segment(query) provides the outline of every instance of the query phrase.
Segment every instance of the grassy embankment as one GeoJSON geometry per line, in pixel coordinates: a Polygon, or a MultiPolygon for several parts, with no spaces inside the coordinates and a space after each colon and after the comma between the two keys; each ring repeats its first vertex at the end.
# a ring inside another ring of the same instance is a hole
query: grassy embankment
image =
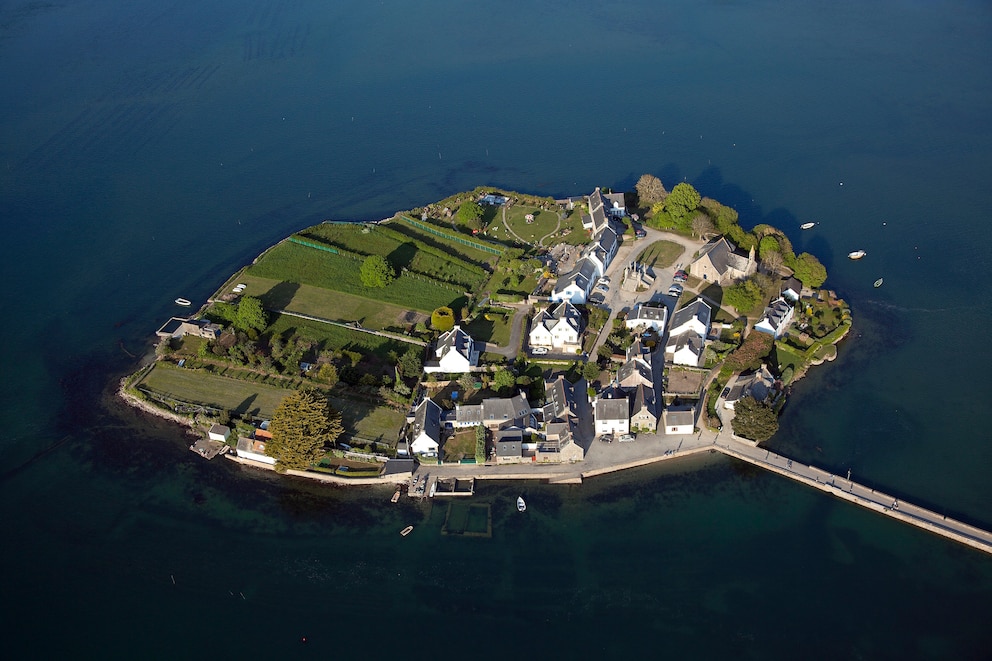
{"type": "MultiPolygon", "coordinates": [[[[219,368],[219,373],[178,368],[167,362],[160,362],[135,386],[140,389],[182,401],[199,403],[209,407],[231,411],[235,416],[248,414],[262,418],[269,418],[282,399],[292,391],[286,388],[257,381],[249,381],[226,376],[228,369],[235,371],[239,368],[219,368]]],[[[330,400],[335,409],[341,412],[346,435],[392,443],[405,417],[402,412],[386,407],[380,407],[369,401],[357,401],[331,395],[330,400]]]]}

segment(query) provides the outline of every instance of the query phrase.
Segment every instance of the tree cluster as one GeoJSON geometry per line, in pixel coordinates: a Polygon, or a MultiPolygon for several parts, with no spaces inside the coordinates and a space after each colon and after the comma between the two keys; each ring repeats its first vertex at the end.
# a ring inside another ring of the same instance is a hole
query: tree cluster
{"type": "Polygon", "coordinates": [[[360,269],[360,278],[363,285],[369,288],[383,288],[389,285],[395,279],[396,274],[394,269],[385,258],[379,255],[370,255],[364,260],[360,269]]]}
{"type": "Polygon", "coordinates": [[[655,204],[664,201],[668,194],[668,192],[658,177],[650,174],[644,174],[639,179],[635,186],[638,196],[638,204],[643,207],[650,207],[655,204]]]}
{"type": "Polygon", "coordinates": [[[754,441],[762,442],[772,437],[777,431],[779,426],[777,413],[769,406],[757,401],[750,395],[737,401],[734,407],[734,417],[731,424],[735,434],[754,441]]]}
{"type": "Polygon", "coordinates": [[[304,470],[316,463],[323,457],[327,449],[343,431],[340,412],[335,411],[325,395],[315,390],[303,389],[288,395],[278,406],[273,414],[269,427],[272,437],[266,444],[266,454],[276,459],[276,469],[284,471],[290,469],[304,470]]]}
{"type": "Polygon", "coordinates": [[[754,370],[760,367],[764,358],[768,356],[774,344],[774,340],[771,335],[761,332],[751,331],[740,346],[728,355],[724,365],[735,372],[754,370]]]}

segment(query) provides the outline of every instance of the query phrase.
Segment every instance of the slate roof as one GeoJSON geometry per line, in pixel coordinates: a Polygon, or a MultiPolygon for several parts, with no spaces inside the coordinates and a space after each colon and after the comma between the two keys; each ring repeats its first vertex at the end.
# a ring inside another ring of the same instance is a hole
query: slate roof
{"type": "Polygon", "coordinates": [[[626,397],[619,397],[615,398],[607,399],[600,398],[596,400],[594,407],[595,420],[625,420],[629,419],[628,412],[628,403],[626,397]]]}
{"type": "Polygon", "coordinates": [[[563,319],[578,332],[581,332],[582,322],[581,314],[576,307],[567,301],[563,301],[556,305],[540,311],[535,317],[533,321],[533,325],[542,325],[550,331],[559,321],[563,319]]]}
{"type": "Polygon", "coordinates": [[[441,335],[437,340],[436,353],[437,358],[440,359],[449,352],[453,350],[458,352],[468,360],[471,360],[471,352],[472,338],[464,331],[460,327],[456,325],[449,331],[441,335]]]}
{"type": "Polygon", "coordinates": [[[633,311],[627,317],[628,322],[644,321],[647,322],[657,322],[663,326],[667,316],[667,308],[663,306],[658,307],[648,306],[641,303],[637,303],[633,311]]]}
{"type": "Polygon", "coordinates": [[[642,383],[650,385],[653,385],[653,376],[651,368],[647,363],[639,359],[633,359],[626,362],[619,368],[617,380],[623,388],[633,388],[642,383]]]}
{"type": "Polygon", "coordinates": [[[574,390],[572,384],[568,383],[561,375],[553,381],[546,383],[545,394],[546,392],[546,404],[544,408],[545,418],[546,422],[557,419],[562,419],[575,414],[572,411],[574,404],[574,390]]]}
{"type": "Polygon", "coordinates": [[[663,412],[665,427],[679,426],[694,425],[694,412],[690,409],[668,409],[663,412]]]}
{"type": "Polygon", "coordinates": [[[677,311],[673,314],[668,327],[673,330],[677,329],[684,324],[694,318],[698,319],[708,330],[710,321],[711,311],[708,305],[701,299],[697,298],[695,301],[677,311]]]}
{"type": "Polygon", "coordinates": [[[644,385],[638,385],[634,391],[630,400],[630,415],[632,416],[637,413],[646,408],[651,415],[656,415],[655,410],[654,389],[644,385]]]}
{"type": "Polygon", "coordinates": [[[749,265],[749,256],[738,253],[736,247],[724,237],[719,237],[721,238],[705,247],[700,257],[708,256],[709,260],[718,273],[722,276],[731,268],[743,272],[747,270],[749,265]]]}
{"type": "Polygon", "coordinates": [[[411,434],[411,441],[419,437],[421,433],[426,433],[433,441],[440,441],[441,419],[441,408],[432,400],[425,398],[418,406],[416,410],[411,434]]]}

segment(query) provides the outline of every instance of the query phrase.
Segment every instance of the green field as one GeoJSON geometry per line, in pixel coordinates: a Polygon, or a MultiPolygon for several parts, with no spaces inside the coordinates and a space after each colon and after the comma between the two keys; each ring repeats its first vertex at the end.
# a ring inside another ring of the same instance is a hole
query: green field
{"type": "Polygon", "coordinates": [[[662,268],[667,268],[673,265],[678,258],[684,251],[684,247],[677,243],[665,240],[660,240],[652,243],[642,252],[638,261],[646,266],[662,268]]]}
{"type": "Polygon", "coordinates": [[[365,328],[380,329],[400,327],[427,320],[429,315],[396,305],[391,305],[364,297],[346,294],[310,285],[284,282],[268,278],[262,278],[245,272],[238,276],[237,281],[248,285],[246,293],[259,298],[266,309],[296,312],[334,321],[350,322],[359,321],[365,328]]]}
{"type": "MultiPolygon", "coordinates": [[[[185,402],[229,410],[236,415],[248,413],[264,418],[270,417],[278,405],[291,391],[283,388],[232,379],[201,371],[174,367],[167,363],[159,362],[137,386],[185,402]]],[[[348,399],[331,397],[332,406],[341,412],[346,434],[391,443],[395,440],[405,417],[403,413],[389,408],[373,406],[366,402],[358,402],[348,399]]]]}
{"type": "Polygon", "coordinates": [[[275,246],[264,254],[256,263],[246,269],[245,275],[280,281],[289,288],[294,284],[311,286],[426,312],[442,306],[457,308],[463,307],[467,300],[464,294],[425,278],[402,274],[385,288],[373,289],[364,287],[359,277],[360,261],[285,241],[275,246]]]}
{"type": "MultiPolygon", "coordinates": [[[[465,289],[476,289],[484,282],[489,273],[470,259],[462,259],[458,252],[452,252],[449,246],[434,247],[425,240],[428,235],[424,234],[420,237],[396,231],[399,223],[387,226],[370,226],[343,224],[323,224],[312,227],[299,234],[304,238],[313,240],[364,255],[375,254],[382,256],[396,269],[406,269],[445,282],[454,283],[465,289]]],[[[462,246],[473,252],[481,252],[462,246]]]]}
{"type": "Polygon", "coordinates": [[[421,347],[396,340],[338,326],[316,322],[287,315],[273,315],[267,332],[274,336],[280,335],[285,339],[300,334],[315,340],[319,343],[318,351],[328,349],[343,349],[360,352],[364,355],[374,355],[383,361],[387,360],[390,351],[402,354],[412,347],[420,351],[421,347]]]}

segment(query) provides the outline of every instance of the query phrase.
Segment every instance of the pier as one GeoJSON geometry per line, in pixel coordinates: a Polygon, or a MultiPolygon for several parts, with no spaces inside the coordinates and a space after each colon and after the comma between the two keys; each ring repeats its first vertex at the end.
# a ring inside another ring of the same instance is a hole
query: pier
{"type": "Polygon", "coordinates": [[[858,505],[988,553],[992,553],[992,533],[863,485],[844,476],[835,475],[811,465],[802,464],[767,450],[734,440],[718,441],[715,448],[724,454],[774,472],[858,505]]]}

